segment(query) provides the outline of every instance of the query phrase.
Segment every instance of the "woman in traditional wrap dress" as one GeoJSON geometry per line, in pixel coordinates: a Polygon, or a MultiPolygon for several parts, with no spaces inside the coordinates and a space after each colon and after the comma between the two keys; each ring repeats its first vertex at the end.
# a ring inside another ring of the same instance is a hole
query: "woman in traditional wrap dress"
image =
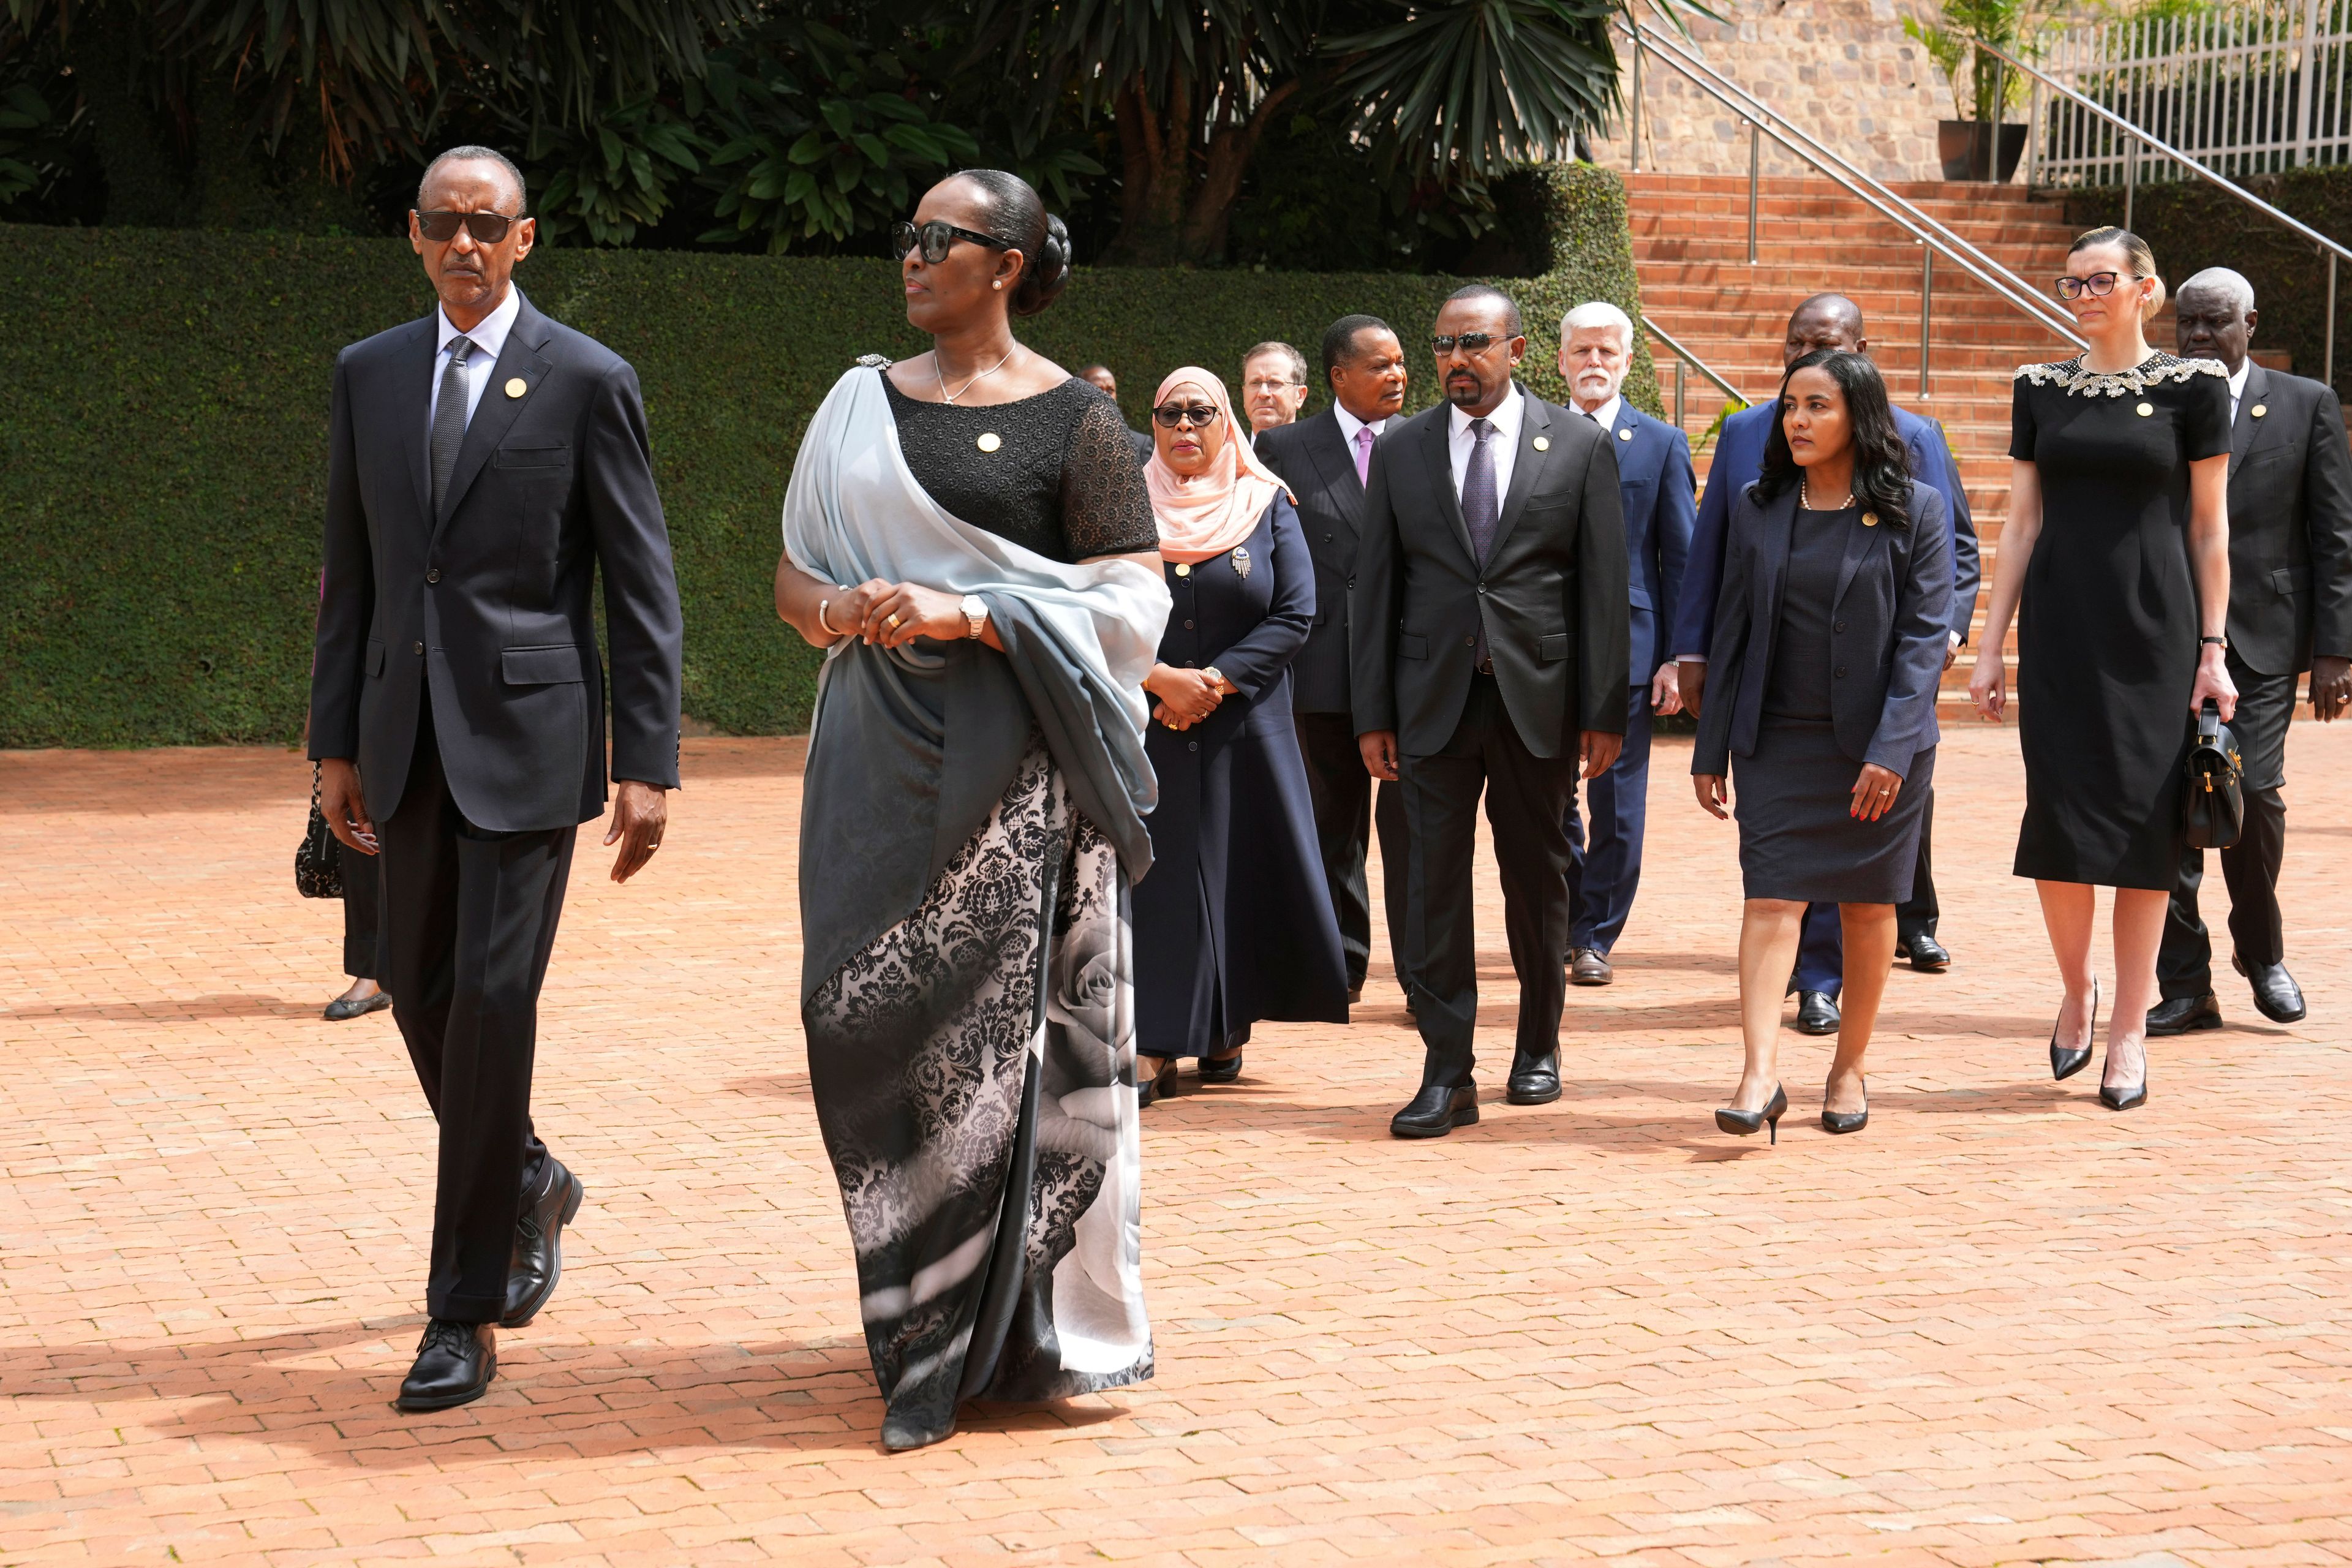
{"type": "Polygon", "coordinates": [[[1143,816],[1154,802],[1141,688],[1170,608],[1144,479],[1115,405],[1013,339],[1009,319],[1043,310],[1066,280],[1067,237],[1024,181],[997,171],[966,171],[934,186],[898,234],[908,321],[934,336],[933,353],[896,365],[871,358],[842,376],[810,424],[787,490],[778,613],[826,654],[805,773],[800,868],[803,936],[802,1008],[814,1100],[852,1231],[868,1348],[886,1405],[882,1443],[900,1450],[947,1437],[962,1398],[1054,1399],[1150,1377],[1153,1350],[1141,1300],[1129,887],[1150,863],[1143,816]]]}

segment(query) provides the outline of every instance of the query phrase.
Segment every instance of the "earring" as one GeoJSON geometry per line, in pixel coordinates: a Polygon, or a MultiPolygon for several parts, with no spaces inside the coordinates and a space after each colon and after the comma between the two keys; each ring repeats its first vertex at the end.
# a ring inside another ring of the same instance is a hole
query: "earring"
{"type": "Polygon", "coordinates": [[[996,289],[1001,290],[1003,285],[1002,279],[997,279],[992,282],[992,288],[996,289]]]}

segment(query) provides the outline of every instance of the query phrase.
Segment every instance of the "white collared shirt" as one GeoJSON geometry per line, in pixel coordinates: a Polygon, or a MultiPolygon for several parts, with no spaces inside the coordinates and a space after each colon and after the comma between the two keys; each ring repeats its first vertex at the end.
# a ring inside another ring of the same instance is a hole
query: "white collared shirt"
{"type": "Polygon", "coordinates": [[[1370,422],[1360,420],[1336,400],[1331,407],[1352,460],[1357,431],[1365,428],[1370,428],[1376,439],[1382,434],[1389,420],[1385,418],[1370,422]]]}
{"type": "Polygon", "coordinates": [[[438,334],[428,399],[427,437],[429,441],[442,382],[448,367],[450,344],[460,334],[469,339],[474,345],[466,363],[467,416],[468,424],[488,387],[507,339],[519,314],[520,295],[509,283],[505,300],[471,331],[461,334],[437,306],[436,315],[438,334]]]}
{"type": "Polygon", "coordinates": [[[2250,372],[2253,363],[2250,357],[2242,363],[2237,371],[2227,378],[2231,402],[2231,425],[2234,426],[2238,415],[2241,400],[2249,379],[2250,372]]]}
{"type": "Polygon", "coordinates": [[[1575,412],[1595,421],[1602,429],[1613,429],[1622,407],[1622,394],[1613,394],[1601,406],[1589,412],[1571,405],[1575,412]]]}
{"type": "MultiPolygon", "coordinates": [[[[1486,417],[1493,428],[1487,445],[1494,466],[1497,512],[1509,491],[1524,411],[1524,395],[1514,382],[1505,400],[1486,417]]],[[[1477,440],[1470,429],[1471,416],[1456,405],[1449,407],[1449,436],[1450,465],[1457,499],[1461,496],[1470,458],[1477,440]]]]}

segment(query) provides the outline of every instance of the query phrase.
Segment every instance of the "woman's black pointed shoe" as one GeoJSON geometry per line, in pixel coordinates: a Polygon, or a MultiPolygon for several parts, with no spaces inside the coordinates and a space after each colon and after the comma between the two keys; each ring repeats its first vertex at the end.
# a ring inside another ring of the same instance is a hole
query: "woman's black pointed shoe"
{"type": "Polygon", "coordinates": [[[2058,1044],[2057,1026],[2054,1023],[2049,1048],[2051,1066],[2054,1080],[2062,1081],[2082,1070],[2088,1063],[2092,1055],[2091,1041],[2095,1035],[2100,994],[2099,982],[2095,978],[2089,1019],[2083,1037],[2084,1044],[2078,1049],[2063,1047],[2058,1044]]]}
{"type": "Polygon", "coordinates": [[[1244,1053],[1237,1049],[1230,1057],[1219,1058],[1203,1057],[1200,1060],[1197,1076],[1200,1081],[1206,1084],[1228,1084],[1237,1081],[1241,1074],[1244,1053]]]}
{"type": "MultiPolygon", "coordinates": [[[[1864,1108],[1857,1112],[1842,1112],[1831,1110],[1825,1103],[1821,1114],[1821,1122],[1824,1130],[1832,1134],[1846,1134],[1859,1131],[1868,1125],[1870,1112],[1866,1101],[1864,1108]]],[[[1865,1081],[1865,1102],[1867,1093],[1865,1081]]]]}
{"type": "Polygon", "coordinates": [[[1177,1085],[1178,1065],[1175,1058],[1166,1058],[1161,1068],[1151,1079],[1138,1078],[1139,1110],[1150,1108],[1157,1100],[1173,1098],[1177,1085]]]}
{"type": "Polygon", "coordinates": [[[1733,1108],[1719,1108],[1714,1112],[1716,1123],[1721,1131],[1747,1137],[1763,1127],[1770,1127],[1770,1142],[1777,1144],[1777,1123],[1787,1109],[1788,1101],[1782,1088],[1777,1083],[1772,1096],[1767,1106],[1760,1111],[1743,1110],[1733,1108]]]}
{"type": "Polygon", "coordinates": [[[2141,1081],[2136,1084],[2122,1086],[2102,1086],[2099,1091],[2100,1101],[2112,1110],[2120,1111],[2131,1110],[2144,1103],[2148,1096],[2145,1073],[2141,1081]]]}

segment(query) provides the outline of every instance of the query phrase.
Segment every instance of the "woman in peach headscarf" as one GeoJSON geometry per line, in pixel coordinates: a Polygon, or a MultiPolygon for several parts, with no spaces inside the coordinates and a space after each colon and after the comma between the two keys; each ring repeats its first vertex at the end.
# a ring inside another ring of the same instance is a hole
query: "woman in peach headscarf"
{"type": "Polygon", "coordinates": [[[1318,615],[1313,567],[1289,494],[1253,453],[1246,428],[1237,428],[1226,388],[1213,373],[1187,365],[1165,378],[1153,402],[1154,454],[1145,467],[1173,610],[1144,687],[1153,707],[1146,748],[1159,778],[1159,805],[1149,818],[1154,868],[1133,890],[1139,1082],[1146,1103],[1172,1090],[1178,1058],[1199,1057],[1202,1082],[1231,1083],[1240,1077],[1243,1047],[1256,1020],[1347,1022],[1345,963],[1317,843],[1307,781],[1292,725],[1290,666],[1318,615]]]}

